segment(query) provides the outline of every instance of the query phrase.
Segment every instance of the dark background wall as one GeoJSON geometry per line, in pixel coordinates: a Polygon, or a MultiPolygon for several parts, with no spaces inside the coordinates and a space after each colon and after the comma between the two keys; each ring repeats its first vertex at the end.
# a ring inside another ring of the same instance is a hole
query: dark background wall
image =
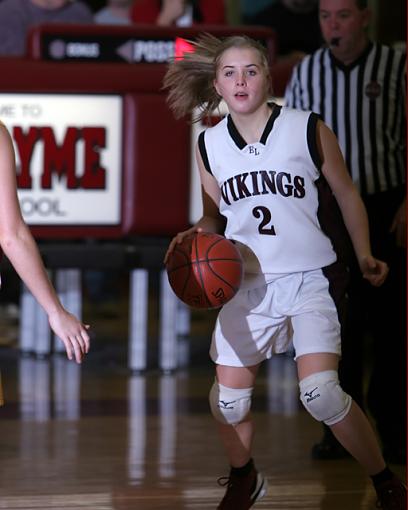
{"type": "Polygon", "coordinates": [[[392,44],[398,41],[402,41],[406,42],[407,34],[407,5],[406,0],[378,0],[378,4],[375,9],[375,18],[374,22],[376,29],[376,38],[380,41],[388,44],[392,44]]]}

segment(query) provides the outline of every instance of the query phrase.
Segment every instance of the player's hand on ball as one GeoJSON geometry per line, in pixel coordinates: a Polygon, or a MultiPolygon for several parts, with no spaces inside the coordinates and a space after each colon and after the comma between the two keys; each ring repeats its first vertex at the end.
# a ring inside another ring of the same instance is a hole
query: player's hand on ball
{"type": "Polygon", "coordinates": [[[89,351],[90,345],[90,338],[88,333],[89,325],[85,325],[73,315],[64,309],[62,309],[49,314],[48,318],[50,326],[55,334],[61,339],[65,346],[68,359],[73,360],[80,364],[84,356],[89,351]]]}
{"type": "Polygon", "coordinates": [[[177,234],[171,241],[165,255],[164,260],[164,264],[167,264],[169,256],[173,251],[176,244],[181,244],[184,238],[195,233],[196,232],[202,232],[203,228],[194,226],[189,229],[180,233],[177,234]]]}
{"type": "Polygon", "coordinates": [[[368,280],[373,286],[379,286],[383,284],[388,274],[389,270],[388,266],[386,263],[371,256],[363,258],[360,262],[360,268],[362,272],[364,278],[368,280]]]}

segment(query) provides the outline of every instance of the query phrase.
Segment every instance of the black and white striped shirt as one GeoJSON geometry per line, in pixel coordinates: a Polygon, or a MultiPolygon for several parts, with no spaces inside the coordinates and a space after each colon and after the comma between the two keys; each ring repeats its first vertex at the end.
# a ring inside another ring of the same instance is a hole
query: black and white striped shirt
{"type": "Polygon", "coordinates": [[[365,52],[353,63],[346,66],[336,59],[327,48],[323,48],[306,57],[295,67],[285,93],[286,106],[315,111],[336,134],[348,168],[354,181],[363,196],[393,189],[405,183],[406,141],[406,54],[389,47],[374,43],[370,43],[365,52]]]}

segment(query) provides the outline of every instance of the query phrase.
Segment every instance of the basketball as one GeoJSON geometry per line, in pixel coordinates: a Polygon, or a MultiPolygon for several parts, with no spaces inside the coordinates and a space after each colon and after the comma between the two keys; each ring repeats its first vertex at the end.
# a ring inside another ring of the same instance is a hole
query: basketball
{"type": "Polygon", "coordinates": [[[243,262],[239,251],[233,242],[218,234],[199,232],[185,238],[182,243],[176,245],[173,251],[169,256],[166,267],[170,285],[176,295],[185,303],[193,308],[204,309],[210,309],[219,308],[232,299],[239,289],[243,275],[243,262]]]}

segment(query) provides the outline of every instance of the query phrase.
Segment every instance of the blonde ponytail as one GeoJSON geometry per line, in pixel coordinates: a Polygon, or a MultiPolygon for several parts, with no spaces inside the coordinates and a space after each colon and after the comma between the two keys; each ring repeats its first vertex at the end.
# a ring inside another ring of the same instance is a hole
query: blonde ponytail
{"type": "Polygon", "coordinates": [[[199,113],[193,121],[197,121],[209,116],[219,105],[222,99],[217,93],[213,85],[220,58],[225,51],[233,47],[242,48],[255,48],[260,54],[262,63],[267,75],[270,76],[266,51],[262,45],[246,36],[231,36],[222,40],[208,33],[202,35],[195,41],[191,41],[195,51],[184,54],[183,58],[176,58],[170,63],[163,82],[163,88],[168,89],[167,101],[176,118],[191,114],[193,110],[199,109],[199,113]]]}

